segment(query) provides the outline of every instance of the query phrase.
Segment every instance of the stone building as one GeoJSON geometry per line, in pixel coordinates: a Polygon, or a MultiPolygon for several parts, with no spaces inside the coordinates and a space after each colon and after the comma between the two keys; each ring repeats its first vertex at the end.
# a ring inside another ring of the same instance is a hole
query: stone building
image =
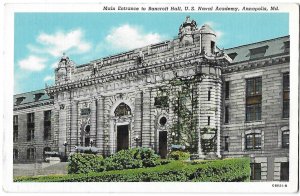
{"type": "Polygon", "coordinates": [[[187,17],[180,27],[177,38],[93,61],[82,65],[77,65],[64,54],[61,58],[55,71],[55,84],[42,90],[15,95],[14,116],[14,156],[15,162],[43,161],[47,154],[67,155],[80,149],[87,149],[92,147],[105,157],[120,150],[141,146],[151,148],[165,158],[171,149],[181,148],[190,151],[194,159],[208,159],[247,156],[251,157],[251,180],[288,180],[289,166],[289,36],[282,37],[222,50],[216,46],[216,34],[207,24],[197,28],[197,22],[187,17]]]}

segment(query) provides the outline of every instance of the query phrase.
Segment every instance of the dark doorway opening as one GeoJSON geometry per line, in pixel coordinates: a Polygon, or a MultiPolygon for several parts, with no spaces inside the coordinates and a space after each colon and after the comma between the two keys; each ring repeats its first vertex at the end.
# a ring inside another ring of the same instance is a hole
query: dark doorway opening
{"type": "Polygon", "coordinates": [[[129,130],[128,132],[129,126],[127,125],[120,125],[122,126],[117,126],[117,151],[124,150],[129,148],[129,130]]]}
{"type": "Polygon", "coordinates": [[[85,147],[91,146],[90,145],[90,125],[87,125],[85,128],[85,142],[84,140],[85,147]]]}
{"type": "Polygon", "coordinates": [[[167,156],[167,131],[160,131],[159,134],[159,154],[161,157],[162,158],[166,158],[167,156]]]}
{"type": "Polygon", "coordinates": [[[289,162],[282,162],[280,168],[280,181],[289,181],[289,162]]]}

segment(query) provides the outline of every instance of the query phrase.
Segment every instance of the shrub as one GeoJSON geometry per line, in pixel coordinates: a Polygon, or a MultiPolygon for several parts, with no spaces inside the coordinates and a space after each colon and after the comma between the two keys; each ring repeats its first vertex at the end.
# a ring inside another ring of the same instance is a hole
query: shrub
{"type": "Polygon", "coordinates": [[[122,150],[112,155],[106,159],[105,160],[105,165],[107,165],[106,171],[107,170],[114,170],[131,169],[145,167],[151,167],[155,166],[159,164],[158,157],[159,159],[158,155],[156,155],[152,149],[146,148],[135,148],[127,150],[122,150]]]}
{"type": "Polygon", "coordinates": [[[172,151],[169,155],[169,159],[176,160],[188,160],[190,158],[190,154],[189,152],[177,151],[172,151]]]}
{"type": "Polygon", "coordinates": [[[85,154],[80,153],[76,153],[70,156],[69,159],[68,174],[74,174],[96,172],[115,170],[131,169],[145,167],[152,167],[156,166],[160,164],[159,159],[158,161],[159,156],[155,154],[152,149],[144,148],[135,148],[127,150],[122,150],[104,159],[101,155],[85,154]]]}
{"type": "Polygon", "coordinates": [[[33,182],[31,181],[40,182],[232,182],[249,181],[250,177],[250,160],[247,158],[238,158],[234,159],[229,159],[210,161],[194,162],[190,163],[179,161],[172,161],[168,164],[155,167],[113,171],[107,171],[99,173],[79,174],[60,176],[46,176],[21,178],[16,178],[14,182],[33,182]]]}
{"type": "Polygon", "coordinates": [[[68,167],[68,173],[75,173],[79,174],[80,173],[99,172],[103,171],[106,169],[102,166],[104,165],[103,161],[103,157],[101,155],[87,154],[79,153],[75,153],[70,156],[69,155],[68,162],[69,162],[68,167]]]}

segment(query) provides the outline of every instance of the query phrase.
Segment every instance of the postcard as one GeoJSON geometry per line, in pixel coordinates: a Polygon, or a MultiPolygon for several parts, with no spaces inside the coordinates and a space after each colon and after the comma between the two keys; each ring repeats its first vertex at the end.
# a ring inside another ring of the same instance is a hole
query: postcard
{"type": "Polygon", "coordinates": [[[4,139],[3,171],[5,176],[3,187],[6,192],[175,192],[181,193],[216,192],[253,192],[286,193],[298,191],[298,100],[299,24],[299,5],[290,3],[282,4],[265,3],[260,4],[188,3],[153,2],[135,3],[112,3],[104,1],[100,3],[8,3],[4,4],[5,18],[3,79],[8,82],[3,90],[5,104],[3,109],[4,139]]]}

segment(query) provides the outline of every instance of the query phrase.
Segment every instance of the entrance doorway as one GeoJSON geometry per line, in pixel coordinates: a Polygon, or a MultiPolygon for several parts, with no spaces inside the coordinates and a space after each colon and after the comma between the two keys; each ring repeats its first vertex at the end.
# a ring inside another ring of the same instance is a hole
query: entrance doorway
{"type": "Polygon", "coordinates": [[[117,126],[117,151],[124,150],[129,148],[129,133],[128,128],[129,130],[129,125],[119,125],[121,126],[117,126]]]}
{"type": "Polygon", "coordinates": [[[87,125],[85,128],[85,133],[84,146],[86,147],[90,146],[90,125],[87,125]]]}
{"type": "Polygon", "coordinates": [[[161,157],[162,158],[166,158],[167,156],[167,131],[160,131],[159,134],[159,154],[161,157]]]}

